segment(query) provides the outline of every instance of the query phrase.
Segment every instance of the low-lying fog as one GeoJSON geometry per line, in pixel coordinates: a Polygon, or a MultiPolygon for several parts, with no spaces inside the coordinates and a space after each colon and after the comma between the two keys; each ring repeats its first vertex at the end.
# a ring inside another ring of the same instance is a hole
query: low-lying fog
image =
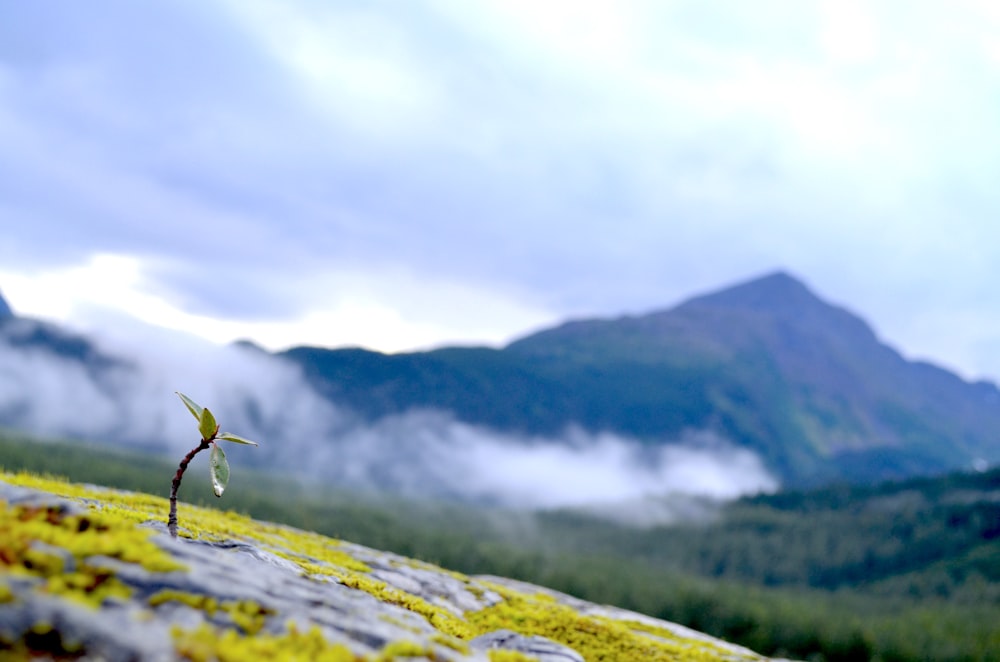
{"type": "Polygon", "coordinates": [[[414,411],[369,423],[315,394],[294,364],[244,346],[219,347],[176,334],[147,330],[136,334],[133,326],[128,334],[96,338],[101,351],[123,362],[114,368],[96,369],[38,348],[13,347],[0,339],[0,424],[45,436],[78,437],[132,445],[181,456],[198,443],[197,425],[173,391],[180,391],[213,410],[223,429],[261,442],[260,448],[232,446],[228,455],[231,466],[274,466],[300,473],[330,486],[371,488],[415,496],[443,497],[522,508],[583,508],[637,522],[671,519],[701,496],[725,500],[778,487],[757,456],[708,432],[695,432],[653,447],[612,433],[592,433],[570,427],[557,437],[521,437],[458,421],[447,411],[414,411]]]}

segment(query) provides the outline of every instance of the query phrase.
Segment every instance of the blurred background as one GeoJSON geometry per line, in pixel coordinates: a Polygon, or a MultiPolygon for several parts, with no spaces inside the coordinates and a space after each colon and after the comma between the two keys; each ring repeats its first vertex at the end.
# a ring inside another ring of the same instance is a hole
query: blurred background
{"type": "Polygon", "coordinates": [[[1000,375],[996,281],[999,130],[996,123],[1000,11],[987,2],[764,2],[454,2],[388,3],[318,2],[107,2],[81,7],[45,2],[4,5],[0,18],[0,223],[0,288],[18,312],[90,328],[121,324],[118,314],[221,342],[249,338],[272,350],[305,344],[397,351],[458,343],[495,344],[570,317],[646,312],[780,267],[798,275],[834,301],[847,303],[908,355],[933,359],[969,378],[1000,375]]]}
{"type": "Polygon", "coordinates": [[[0,5],[0,293],[0,464],[157,492],[156,476],[197,443],[195,429],[173,390],[212,408],[224,428],[262,442],[233,452],[233,504],[252,512],[476,571],[510,574],[690,624],[772,653],[828,659],[997,659],[1000,642],[990,626],[1000,614],[1000,389],[1000,223],[1000,9],[987,2],[816,1],[414,2],[209,1],[60,3],[45,1],[0,5]],[[266,498],[265,483],[291,478],[311,487],[304,492],[282,482],[285,506],[266,498]]]}

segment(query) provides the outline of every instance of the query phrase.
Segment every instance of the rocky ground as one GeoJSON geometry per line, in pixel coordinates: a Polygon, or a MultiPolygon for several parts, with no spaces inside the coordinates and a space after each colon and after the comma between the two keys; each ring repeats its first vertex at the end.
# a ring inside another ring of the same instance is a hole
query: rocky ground
{"type": "Polygon", "coordinates": [[[166,499],[18,474],[0,474],[0,658],[25,659],[160,660],[228,660],[273,659],[353,661],[414,660],[468,660],[564,662],[604,660],[763,660],[755,653],[673,624],[616,608],[593,604],[545,588],[498,577],[466,576],[397,555],[242,516],[181,505],[181,535],[174,539],[165,531],[166,499]]]}

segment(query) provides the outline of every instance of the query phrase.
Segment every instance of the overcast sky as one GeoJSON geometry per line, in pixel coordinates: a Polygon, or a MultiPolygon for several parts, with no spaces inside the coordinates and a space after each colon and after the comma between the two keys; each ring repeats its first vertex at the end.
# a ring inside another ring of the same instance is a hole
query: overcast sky
{"type": "Polygon", "coordinates": [[[207,0],[59,2],[36,0],[0,4],[0,289],[15,311],[88,328],[127,323],[127,315],[222,342],[248,337],[274,349],[297,344],[360,345],[391,352],[450,343],[497,343],[566,318],[644,312],[777,269],[790,270],[822,296],[865,316],[881,337],[911,357],[929,358],[968,377],[1000,375],[1000,3],[964,1],[557,1],[271,2],[207,0]]]}

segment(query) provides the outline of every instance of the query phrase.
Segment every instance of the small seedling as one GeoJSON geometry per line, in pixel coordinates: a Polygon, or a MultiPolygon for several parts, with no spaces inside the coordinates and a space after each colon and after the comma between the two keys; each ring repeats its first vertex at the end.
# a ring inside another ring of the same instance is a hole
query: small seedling
{"type": "Polygon", "coordinates": [[[210,463],[210,471],[213,490],[217,497],[221,497],[229,481],[230,471],[224,452],[216,442],[222,440],[240,444],[259,446],[256,442],[251,441],[230,433],[219,433],[219,427],[212,413],[206,408],[202,407],[180,392],[176,392],[198,423],[198,429],[202,437],[199,445],[188,453],[182,460],[172,482],[168,523],[168,529],[172,537],[177,538],[177,495],[183,475],[189,464],[198,452],[211,448],[210,463]]]}

